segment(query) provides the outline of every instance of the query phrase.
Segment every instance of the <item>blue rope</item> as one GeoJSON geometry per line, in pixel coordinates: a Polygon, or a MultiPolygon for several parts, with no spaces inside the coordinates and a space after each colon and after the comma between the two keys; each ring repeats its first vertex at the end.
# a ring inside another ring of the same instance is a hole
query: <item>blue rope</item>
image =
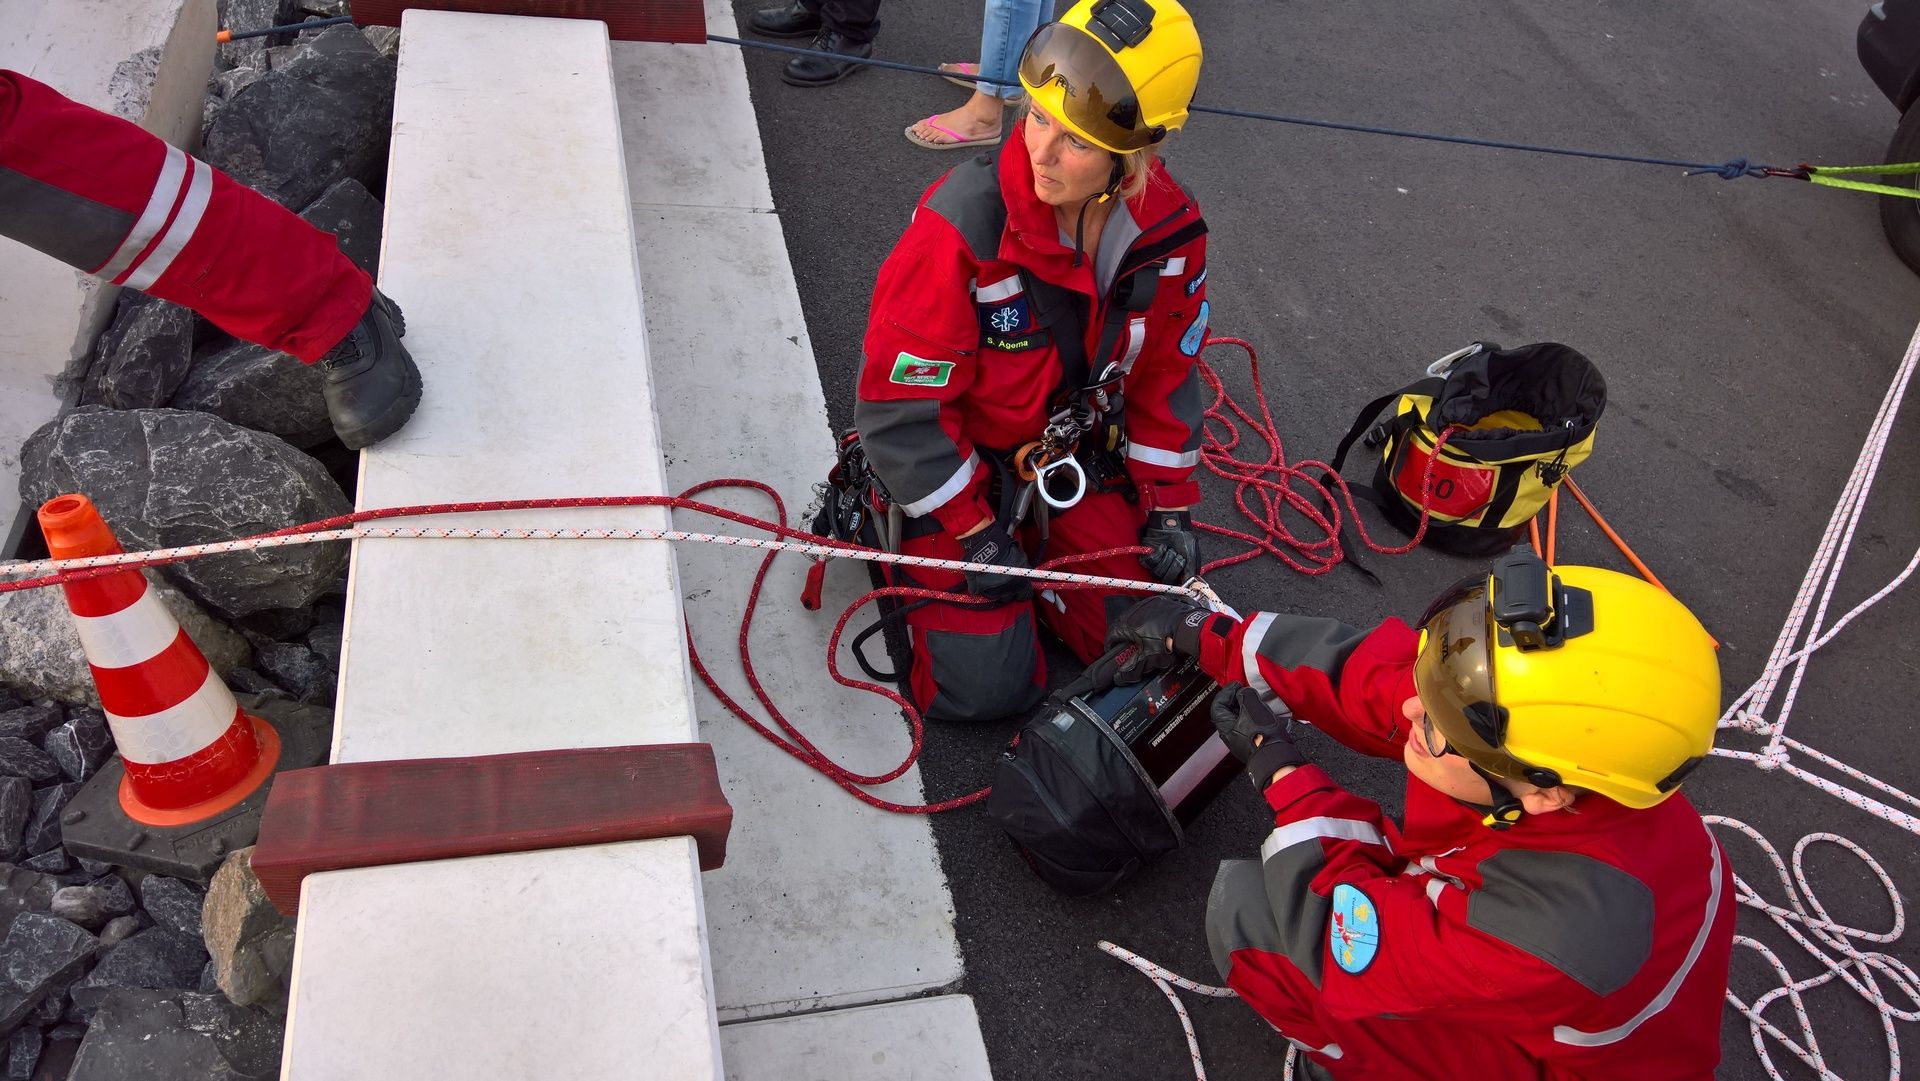
{"type": "MultiPolygon", "coordinates": [[[[1682,168],[1687,176],[1710,174],[1729,180],[1745,177],[1789,177],[1806,179],[1801,171],[1754,164],[1744,157],[1718,164],[1485,139],[1290,116],[1195,104],[1190,107],[1191,112],[1318,128],[1436,142],[1572,157],[1682,168]]],[[[949,71],[871,58],[862,58],[792,46],[708,34],[710,42],[805,56],[827,56],[843,62],[950,78],[966,78],[949,71]]],[[[1017,86],[1019,81],[979,77],[968,80],[1003,86],[1017,86]]]]}

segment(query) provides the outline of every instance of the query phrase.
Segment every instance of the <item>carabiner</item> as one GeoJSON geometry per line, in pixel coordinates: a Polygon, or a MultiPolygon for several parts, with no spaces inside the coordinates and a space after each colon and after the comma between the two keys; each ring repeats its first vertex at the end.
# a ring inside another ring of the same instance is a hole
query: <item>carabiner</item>
{"type": "Polygon", "coordinates": [[[1075,506],[1084,496],[1087,486],[1086,475],[1077,458],[1070,454],[1038,467],[1036,476],[1041,499],[1056,510],[1064,510],[1075,506]],[[1063,468],[1071,471],[1075,486],[1070,496],[1057,499],[1050,485],[1051,475],[1063,468]]]}

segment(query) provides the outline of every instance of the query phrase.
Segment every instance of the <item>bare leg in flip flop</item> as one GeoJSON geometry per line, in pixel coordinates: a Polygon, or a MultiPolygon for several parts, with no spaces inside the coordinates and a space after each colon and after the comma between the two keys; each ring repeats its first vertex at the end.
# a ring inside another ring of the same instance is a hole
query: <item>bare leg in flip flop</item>
{"type": "Polygon", "coordinates": [[[955,143],[955,135],[966,141],[997,139],[1001,133],[1004,110],[1000,98],[977,92],[959,108],[918,123],[910,130],[927,142],[937,144],[955,143]]]}

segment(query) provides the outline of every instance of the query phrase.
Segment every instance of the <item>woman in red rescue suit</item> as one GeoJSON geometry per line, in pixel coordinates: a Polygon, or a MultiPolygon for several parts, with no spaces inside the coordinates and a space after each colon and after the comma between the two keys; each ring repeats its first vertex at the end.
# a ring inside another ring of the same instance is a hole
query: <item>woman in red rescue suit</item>
{"type": "MultiPolygon", "coordinates": [[[[1065,556],[1145,543],[1152,552],[1076,563],[1070,569],[1090,574],[1179,582],[1198,572],[1198,548],[1191,524],[1203,405],[1196,358],[1208,327],[1204,226],[1195,202],[1158,161],[1155,144],[1185,122],[1202,56],[1192,19],[1175,0],[1083,0],[1031,38],[1019,68],[1029,110],[1001,150],[957,167],[926,191],[908,228],[880,270],[873,297],[854,418],[867,459],[904,525],[890,542],[905,553],[1017,567],[1065,556]],[[1030,490],[1019,466],[1053,465],[1030,490]]],[[[1043,695],[1046,680],[1032,613],[1085,661],[1100,655],[1109,615],[1131,598],[1080,590],[1032,592],[1025,578],[980,572],[964,579],[979,605],[936,603],[908,607],[912,697],[928,716],[952,720],[992,719],[1026,710],[1043,695]]],[[[892,573],[892,582],[958,592],[961,575],[919,569],[892,573]]]]}
{"type": "Polygon", "coordinates": [[[1349,1079],[1473,1078],[1477,1081],[1706,1081],[1714,1072],[1735,918],[1731,872],[1702,818],[1676,787],[1710,751],[1721,702],[1713,642],[1685,607],[1645,581],[1592,567],[1547,567],[1523,550],[1441,596],[1414,629],[1392,618],[1368,633],[1328,619],[1265,613],[1240,622],[1170,597],[1151,598],[1114,620],[1111,638],[1122,683],[1182,653],[1225,684],[1212,718],[1228,746],[1244,761],[1275,816],[1259,860],[1222,863],[1208,902],[1208,937],[1225,982],[1305,1053],[1306,1077],[1349,1079]],[[1288,710],[1359,753],[1402,760],[1409,773],[1403,825],[1339,786],[1296,749],[1288,710]]]}

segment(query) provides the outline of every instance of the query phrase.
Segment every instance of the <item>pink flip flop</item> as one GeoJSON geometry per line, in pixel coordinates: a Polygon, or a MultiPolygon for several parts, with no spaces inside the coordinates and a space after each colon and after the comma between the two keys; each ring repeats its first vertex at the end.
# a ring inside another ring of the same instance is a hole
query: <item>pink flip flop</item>
{"type": "Polygon", "coordinates": [[[1002,138],[999,133],[984,138],[968,139],[951,129],[934,122],[940,114],[936,114],[923,121],[927,126],[953,140],[949,142],[934,142],[916,133],[912,125],[903,130],[907,140],[920,147],[931,150],[951,150],[997,146],[1002,138]]]}

